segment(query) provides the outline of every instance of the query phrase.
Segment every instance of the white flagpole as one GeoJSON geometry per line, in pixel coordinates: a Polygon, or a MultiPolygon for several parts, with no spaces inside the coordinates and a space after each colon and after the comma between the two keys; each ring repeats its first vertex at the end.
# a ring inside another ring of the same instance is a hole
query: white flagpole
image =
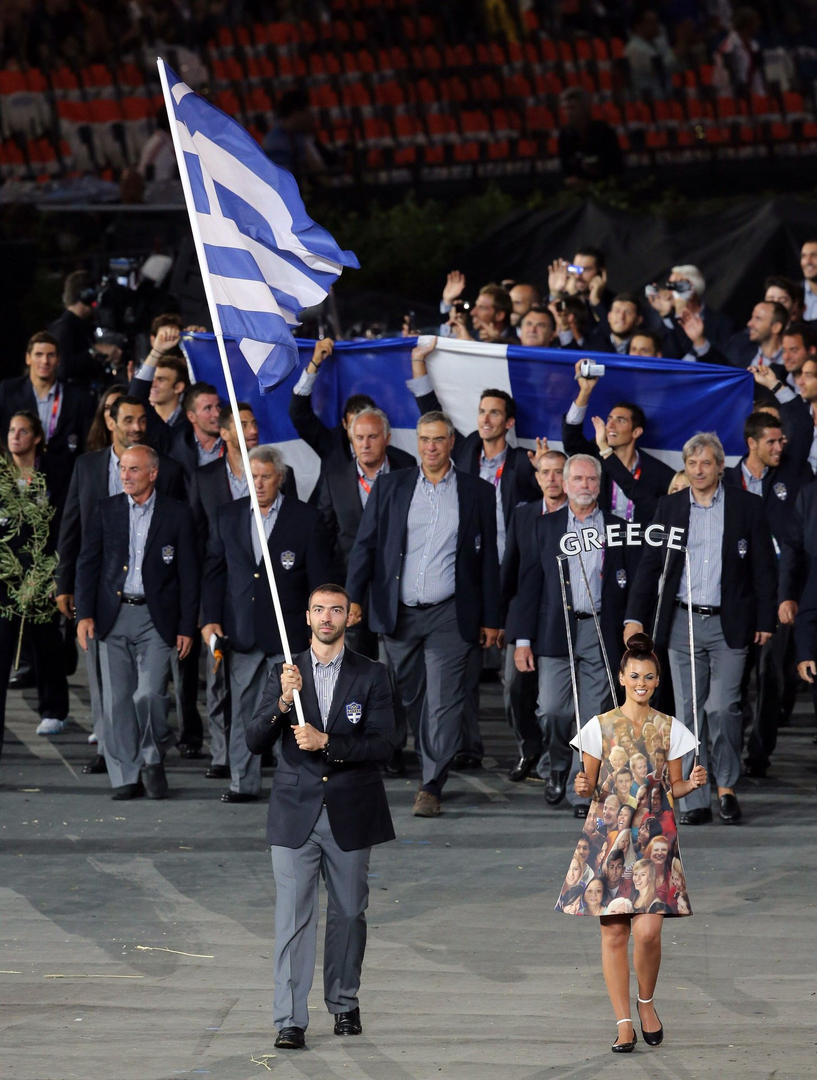
{"type": "MultiPolygon", "coordinates": [[[[216,302],[211,283],[202,239],[198,223],[193,195],[176,124],[174,104],[168,83],[163,60],[157,57],[157,63],[182,185],[205,292],[222,365],[252,507],[254,520],[260,542],[284,656],[288,664],[292,664],[292,658],[260,508],[253,482],[248,451],[243,432],[236,394],[227,356],[216,302]]],[[[294,693],[295,708],[299,725],[305,726],[305,718],[299,692],[294,693]]]]}

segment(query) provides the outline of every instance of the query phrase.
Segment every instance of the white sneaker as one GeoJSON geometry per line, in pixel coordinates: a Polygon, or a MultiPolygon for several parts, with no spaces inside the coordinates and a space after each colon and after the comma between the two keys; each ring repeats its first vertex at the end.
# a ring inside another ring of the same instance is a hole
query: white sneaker
{"type": "Polygon", "coordinates": [[[37,728],[36,733],[41,736],[45,736],[62,733],[65,729],[66,721],[50,718],[43,718],[37,728]]]}
{"type": "Polygon", "coordinates": [[[97,736],[92,732],[87,739],[88,744],[95,745],[99,742],[97,736]]]}

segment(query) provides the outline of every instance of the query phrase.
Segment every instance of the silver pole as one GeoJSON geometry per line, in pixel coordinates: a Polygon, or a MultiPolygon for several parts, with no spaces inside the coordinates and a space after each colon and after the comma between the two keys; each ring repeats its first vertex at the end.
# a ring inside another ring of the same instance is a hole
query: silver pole
{"type": "Polygon", "coordinates": [[[652,640],[655,642],[657,634],[659,620],[663,596],[667,573],[670,554],[671,549],[667,546],[665,558],[659,584],[657,602],[652,634],[652,640]]]}
{"type": "Polygon", "coordinates": [[[577,552],[582,575],[591,605],[592,613],[607,674],[611,693],[612,704],[614,708],[617,703],[617,695],[608,656],[604,642],[599,618],[592,601],[592,595],[588,578],[582,556],[581,551],[577,552]]]}
{"type": "Polygon", "coordinates": [[[687,587],[688,628],[690,661],[692,687],[693,732],[696,742],[695,756],[694,763],[696,767],[699,763],[699,730],[696,669],[691,584],[691,568],[689,551],[688,547],[684,546],[684,551],[687,587]]]}
{"type": "Polygon", "coordinates": [[[578,686],[577,684],[573,648],[571,626],[567,601],[563,562],[569,556],[561,555],[557,557],[566,630],[569,661],[576,721],[578,750],[582,771],[584,771],[583,752],[581,738],[581,720],[579,708],[578,686]]]}

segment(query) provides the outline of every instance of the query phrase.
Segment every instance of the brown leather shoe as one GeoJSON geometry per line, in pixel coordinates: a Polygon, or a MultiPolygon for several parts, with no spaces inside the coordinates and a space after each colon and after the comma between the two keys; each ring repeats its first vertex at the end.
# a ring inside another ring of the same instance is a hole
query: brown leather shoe
{"type": "Polygon", "coordinates": [[[440,815],[440,799],[436,796],[429,792],[425,791],[421,788],[417,793],[412,810],[413,816],[428,817],[436,817],[440,815]]]}

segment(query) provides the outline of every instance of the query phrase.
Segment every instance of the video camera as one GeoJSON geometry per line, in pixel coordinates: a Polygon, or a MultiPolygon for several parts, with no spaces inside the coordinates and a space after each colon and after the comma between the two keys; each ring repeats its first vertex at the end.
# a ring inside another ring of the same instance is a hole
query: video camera
{"type": "MultiPolygon", "coordinates": [[[[124,353],[133,353],[137,335],[147,332],[152,318],[162,309],[164,291],[162,287],[174,262],[169,256],[152,255],[145,260],[123,256],[111,258],[98,286],[92,287],[95,329],[95,345],[115,345],[124,353]]],[[[106,374],[115,374],[107,355],[92,349],[94,356],[102,364],[106,374]]]]}

